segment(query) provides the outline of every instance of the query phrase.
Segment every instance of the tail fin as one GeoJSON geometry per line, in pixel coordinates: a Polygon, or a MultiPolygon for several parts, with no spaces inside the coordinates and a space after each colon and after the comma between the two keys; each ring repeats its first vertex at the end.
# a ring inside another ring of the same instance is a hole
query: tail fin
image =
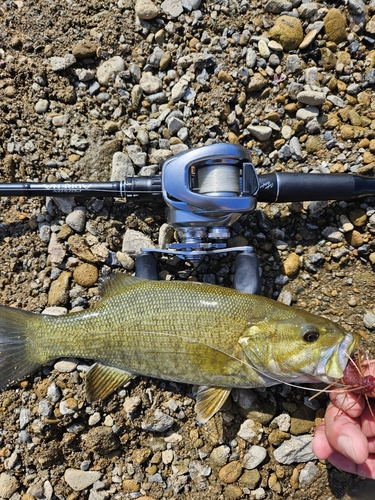
{"type": "Polygon", "coordinates": [[[34,313],[0,305],[0,388],[8,385],[13,382],[20,380],[37,369],[41,363],[34,359],[33,353],[28,338],[29,325],[34,322],[37,317],[34,313]]]}

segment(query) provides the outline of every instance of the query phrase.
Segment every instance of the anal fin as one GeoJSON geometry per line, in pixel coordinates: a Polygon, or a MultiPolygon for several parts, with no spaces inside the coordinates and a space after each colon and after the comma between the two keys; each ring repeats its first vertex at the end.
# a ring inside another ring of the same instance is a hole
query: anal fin
{"type": "Polygon", "coordinates": [[[196,403],[195,407],[198,421],[203,424],[207,422],[223,405],[227,399],[232,389],[218,387],[200,386],[198,389],[196,403]]]}
{"type": "Polygon", "coordinates": [[[86,378],[86,397],[89,403],[104,399],[119,387],[135,376],[133,374],[120,369],[96,363],[92,367],[87,373],[86,378]]]}

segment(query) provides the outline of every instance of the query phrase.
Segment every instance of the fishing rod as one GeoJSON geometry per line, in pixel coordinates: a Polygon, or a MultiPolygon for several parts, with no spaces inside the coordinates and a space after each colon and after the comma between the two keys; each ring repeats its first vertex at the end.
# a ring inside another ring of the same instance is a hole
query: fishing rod
{"type": "Polygon", "coordinates": [[[227,248],[225,242],[230,236],[229,229],[242,215],[255,209],[257,202],[294,202],[328,200],[348,200],[375,194],[375,178],[352,174],[314,174],[279,172],[258,175],[252,163],[249,150],[239,145],[219,143],[188,150],[170,158],[163,163],[161,175],[149,177],[143,176],[126,177],[123,181],[105,182],[30,183],[0,183],[0,196],[103,197],[115,197],[138,202],[154,202],[167,204],[167,222],[177,230],[179,242],[170,244],[164,249],[143,249],[136,261],[136,275],[154,280],[157,275],[156,261],[151,252],[171,253],[197,264],[204,254],[237,251],[234,287],[252,293],[260,293],[260,282],[258,261],[251,246],[227,248]]]}

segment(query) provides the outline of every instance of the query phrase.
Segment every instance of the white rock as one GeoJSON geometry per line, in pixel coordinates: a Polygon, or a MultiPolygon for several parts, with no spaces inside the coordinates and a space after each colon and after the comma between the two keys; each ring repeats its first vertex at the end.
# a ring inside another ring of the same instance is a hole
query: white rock
{"type": "Polygon", "coordinates": [[[166,14],[172,17],[172,18],[176,18],[179,16],[183,13],[183,9],[182,5],[181,0],[166,0],[161,4],[161,8],[164,12],[166,14]]]}
{"type": "Polygon", "coordinates": [[[301,103],[310,105],[315,106],[319,106],[325,103],[326,97],[325,93],[321,92],[308,90],[300,91],[297,95],[297,100],[301,103]]]}
{"type": "Polygon", "coordinates": [[[302,108],[298,109],[296,114],[296,118],[300,119],[306,122],[307,121],[311,120],[316,117],[319,116],[319,110],[317,107],[313,106],[307,106],[306,108],[302,108]]]}
{"type": "Polygon", "coordinates": [[[34,108],[37,114],[43,114],[47,112],[49,108],[49,101],[45,99],[41,99],[35,104],[34,108]]]}
{"type": "Polygon", "coordinates": [[[137,0],[136,4],[135,5],[135,12],[137,16],[141,19],[148,20],[153,19],[158,16],[159,12],[159,8],[150,0],[137,0]]]}
{"type": "Polygon", "coordinates": [[[154,94],[161,91],[163,86],[162,80],[158,77],[154,75],[150,72],[145,72],[147,73],[144,73],[139,83],[141,88],[145,94],[154,94]]]}
{"type": "Polygon", "coordinates": [[[179,81],[173,86],[171,94],[172,99],[176,102],[183,98],[189,86],[190,80],[189,76],[185,75],[183,75],[179,81]]]}
{"type": "Polygon", "coordinates": [[[74,208],[74,209],[71,213],[67,215],[66,219],[66,223],[75,231],[81,233],[83,232],[85,228],[86,218],[86,211],[85,207],[79,206],[74,208]]]}
{"type": "Polygon", "coordinates": [[[51,69],[56,72],[57,71],[65,70],[71,66],[76,63],[76,59],[74,55],[72,54],[67,54],[63,57],[51,57],[50,60],[51,69]]]}
{"type": "Polygon", "coordinates": [[[9,499],[17,490],[19,486],[19,481],[14,476],[4,472],[0,474],[0,497],[5,499],[9,499]]]}
{"type": "Polygon", "coordinates": [[[242,463],[243,467],[250,470],[255,468],[263,462],[267,455],[266,449],[260,446],[254,444],[244,456],[242,463]]]}
{"type": "Polygon", "coordinates": [[[264,142],[268,140],[271,136],[272,132],[272,128],[268,126],[262,125],[248,125],[247,129],[255,138],[261,142],[264,142]]]}
{"type": "Polygon", "coordinates": [[[92,485],[101,478],[102,474],[97,471],[82,471],[78,469],[70,469],[70,468],[65,471],[64,478],[67,484],[75,491],[81,491],[87,488],[92,485]]]}
{"type": "Polygon", "coordinates": [[[65,360],[60,360],[54,364],[54,369],[61,373],[70,373],[76,369],[78,363],[77,361],[65,360]]]}
{"type": "Polygon", "coordinates": [[[122,57],[118,56],[114,56],[103,63],[98,67],[97,72],[97,79],[99,83],[103,85],[107,85],[110,81],[113,75],[125,70],[125,63],[122,57]]]}

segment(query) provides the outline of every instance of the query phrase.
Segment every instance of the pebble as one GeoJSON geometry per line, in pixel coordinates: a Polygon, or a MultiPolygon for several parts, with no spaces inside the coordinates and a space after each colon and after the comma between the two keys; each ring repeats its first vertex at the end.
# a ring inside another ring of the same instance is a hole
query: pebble
{"type": "Polygon", "coordinates": [[[264,142],[271,138],[272,132],[272,128],[268,126],[258,125],[248,125],[247,129],[255,138],[261,142],[264,142]]]}
{"type": "Polygon", "coordinates": [[[285,275],[289,277],[291,277],[295,275],[299,270],[301,265],[299,256],[295,253],[293,252],[288,255],[288,256],[283,265],[285,275]]]}
{"type": "Polygon", "coordinates": [[[237,435],[243,439],[253,444],[259,443],[262,438],[263,432],[263,427],[257,422],[251,419],[246,419],[241,425],[237,435]]]}
{"type": "Polygon", "coordinates": [[[301,471],[299,475],[299,482],[302,487],[303,487],[311,483],[314,478],[318,473],[320,469],[316,466],[314,462],[308,462],[301,471]]]}
{"type": "Polygon", "coordinates": [[[125,64],[124,59],[120,56],[115,56],[100,64],[97,70],[97,75],[96,75],[98,82],[102,85],[108,85],[114,76],[119,73],[125,69],[125,64]]]}
{"type": "Polygon", "coordinates": [[[266,449],[260,446],[255,445],[254,444],[244,456],[242,463],[243,467],[247,469],[254,469],[260,465],[265,459],[267,457],[267,453],[266,449]]]}
{"type": "Polygon", "coordinates": [[[279,463],[288,465],[294,462],[306,462],[314,460],[315,456],[312,450],[311,444],[313,437],[310,435],[303,435],[299,436],[292,436],[289,440],[285,441],[273,452],[275,460],[279,463]]]}
{"type": "Polygon", "coordinates": [[[127,229],[124,235],[122,247],[122,252],[128,254],[131,256],[135,256],[141,253],[141,248],[155,248],[155,246],[149,237],[138,231],[131,229],[127,229]]]}
{"type": "Polygon", "coordinates": [[[86,217],[86,208],[84,207],[78,206],[74,208],[74,209],[71,213],[67,215],[66,219],[66,223],[75,231],[81,233],[83,233],[85,229],[86,217]]]}
{"type": "Polygon", "coordinates": [[[91,486],[102,477],[102,473],[97,471],[84,471],[77,469],[69,468],[65,471],[64,478],[66,483],[75,491],[82,491],[91,486]]]}
{"type": "Polygon", "coordinates": [[[153,19],[159,15],[159,10],[158,6],[153,3],[152,0],[137,0],[135,4],[135,12],[136,14],[140,19],[149,20],[153,19]]]}
{"type": "Polygon", "coordinates": [[[326,98],[325,94],[322,92],[315,91],[309,90],[306,90],[302,91],[297,94],[297,98],[300,103],[306,104],[310,106],[320,106],[325,103],[326,98]]]}
{"type": "Polygon", "coordinates": [[[28,425],[31,420],[31,413],[30,409],[26,408],[22,408],[20,411],[19,420],[19,426],[22,431],[27,425],[28,425]]]}
{"type": "Polygon", "coordinates": [[[154,432],[158,432],[161,433],[166,431],[172,427],[175,423],[174,419],[160,410],[156,410],[149,418],[143,420],[141,425],[142,429],[154,432]]]}
{"type": "Polygon", "coordinates": [[[19,481],[16,477],[5,472],[4,472],[0,474],[0,497],[6,499],[7,499],[11,498],[14,493],[16,492],[20,485],[19,481]]]}
{"type": "Polygon", "coordinates": [[[97,267],[89,263],[85,263],[80,265],[75,269],[73,273],[73,277],[77,284],[84,287],[90,287],[94,285],[98,280],[99,276],[99,272],[97,267]]]}
{"type": "Polygon", "coordinates": [[[40,99],[35,105],[34,110],[35,108],[36,113],[41,114],[43,114],[47,112],[49,108],[49,101],[46,99],[40,99]]]}
{"type": "Polygon", "coordinates": [[[238,480],[242,473],[243,468],[240,462],[235,460],[230,462],[222,467],[219,471],[218,476],[221,481],[228,484],[233,483],[238,480]]]}
{"type": "Polygon", "coordinates": [[[365,327],[369,329],[375,329],[375,315],[373,312],[369,311],[365,313],[363,320],[365,327]]]}

